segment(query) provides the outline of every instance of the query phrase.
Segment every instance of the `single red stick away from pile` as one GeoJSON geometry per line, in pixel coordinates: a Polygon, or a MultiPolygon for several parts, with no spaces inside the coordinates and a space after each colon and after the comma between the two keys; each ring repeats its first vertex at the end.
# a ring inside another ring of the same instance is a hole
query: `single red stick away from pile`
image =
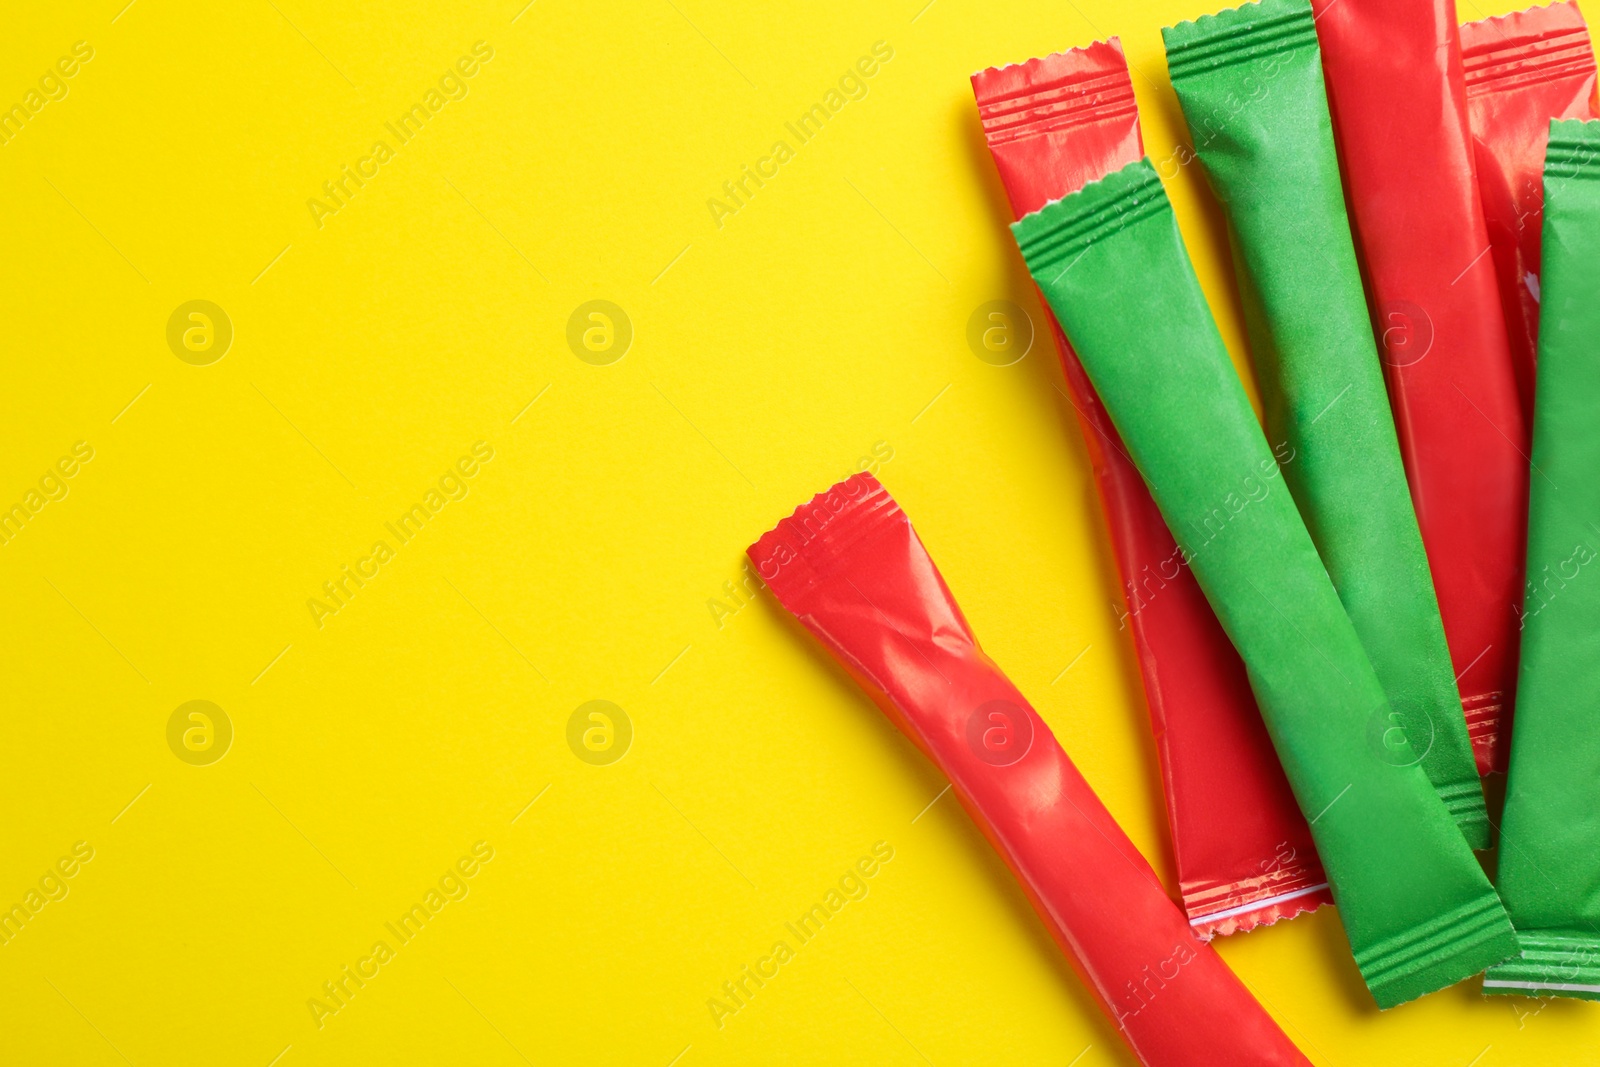
{"type": "Polygon", "coordinates": [[[903,733],[949,778],[957,798],[1015,875],[1056,942],[1144,1064],[1172,1067],[1309,1064],[1209,944],[1201,940],[1027,700],[982,651],[942,577],[898,505],[870,474],[855,475],[803,505],[749,549],[749,557],[777,600],[820,640],[903,733]]]}

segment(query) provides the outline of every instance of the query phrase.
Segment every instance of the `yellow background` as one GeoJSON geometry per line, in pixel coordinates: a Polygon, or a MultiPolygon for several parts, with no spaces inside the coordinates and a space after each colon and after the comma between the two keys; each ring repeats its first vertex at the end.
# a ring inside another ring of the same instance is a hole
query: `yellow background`
{"type": "MultiPolygon", "coordinates": [[[[1150,153],[1164,156],[1182,136],[1157,31],[1214,7],[1194,2],[732,4],[717,0],[373,4],[101,2],[11,6],[0,42],[0,103],[18,102],[78,40],[95,54],[0,152],[6,231],[0,286],[8,375],[0,400],[0,505],[10,507],[80,440],[95,454],[0,552],[6,712],[0,905],[16,903],[80,840],[95,854],[0,952],[0,1061],[31,1064],[345,1064],[1126,1063],[1128,1055],[1071,975],[1006,871],[947,794],[942,780],[765,596],[720,619],[707,603],[742,576],[742,548],[797,504],[887,446],[879,474],[909,512],[986,647],[1036,705],[1116,816],[1170,884],[1172,871],[1149,731],[1098,507],[1047,336],[1010,368],[981,363],[965,343],[967,317],[984,301],[1012,298],[1038,317],[974,113],[969,72],[1118,33],[1129,50],[1150,153]],[[705,205],[878,40],[895,49],[868,87],[720,229],[705,205]],[[719,1029],[706,1004],[878,840],[895,855],[824,931],[719,1029]],[[467,887],[321,1027],[308,1005],[480,840],[495,850],[467,887]],[[566,742],[568,717],[589,699],[613,700],[633,723],[632,749],[607,767],[580,762],[566,742]],[[222,708],[236,732],[225,758],[205,767],[180,762],[166,740],[173,709],[198,698],[222,708]],[[567,347],[567,317],[591,298],[624,307],[635,337],[621,361],[595,367],[567,347]],[[194,367],[168,349],[167,318],[192,298],[223,307],[236,335],[221,361],[194,367]],[[494,56],[403,148],[384,130],[479,40],[494,56]],[[480,440],[495,456],[403,547],[385,529],[480,440]],[[320,629],[306,603],[382,538],[395,556],[320,629]],[[381,138],[397,153],[319,229],[306,203],[381,138]]],[[[1594,1062],[1595,1005],[1481,998],[1471,983],[1380,1016],[1361,987],[1332,909],[1218,944],[1315,1063],[1526,1064],[1594,1062]]],[[[1192,166],[1168,187],[1235,356],[1246,358],[1217,210],[1192,166]]]]}

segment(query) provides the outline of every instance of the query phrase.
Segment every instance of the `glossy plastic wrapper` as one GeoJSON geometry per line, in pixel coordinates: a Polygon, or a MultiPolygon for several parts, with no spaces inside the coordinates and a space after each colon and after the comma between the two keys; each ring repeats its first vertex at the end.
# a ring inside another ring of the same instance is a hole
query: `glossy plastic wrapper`
{"type": "Polygon", "coordinates": [[[1486,974],[1484,992],[1600,1000],[1600,749],[1600,304],[1600,121],[1553,121],[1544,178],[1542,300],[1532,461],[1536,470],[1531,492],[1528,567],[1531,580],[1526,607],[1517,719],[1515,723],[1498,873],[1499,887],[1517,933],[1521,955],[1486,974]]]}
{"type": "Polygon", "coordinates": [[[1049,932],[1143,1063],[1165,1067],[1308,1063],[1211,947],[1194,935],[1182,913],[1021,693],[980,649],[956,602],[905,515],[873,476],[854,475],[803,505],[749,549],[751,561],[778,601],[818,638],[898,728],[948,777],[958,800],[1016,876],[1049,932]]]}
{"type": "Polygon", "coordinates": [[[1453,983],[1509,957],[1517,948],[1507,914],[1421,766],[1394,758],[1382,741],[1390,723],[1388,700],[1288,490],[1282,484],[1280,461],[1261,430],[1204,298],[1160,180],[1148,159],[1117,171],[1012,226],[1028,268],[1064,328],[1208,598],[1248,668],[1259,705],[1301,809],[1307,815],[1358,967],[1378,1006],[1388,1008],[1453,983]]]}
{"type": "Polygon", "coordinates": [[[1383,731],[1393,760],[1420,763],[1472,848],[1487,848],[1490,835],[1485,803],[1425,553],[1409,493],[1350,233],[1309,0],[1262,0],[1164,29],[1169,71],[1203,169],[1229,220],[1233,257],[1270,442],[1288,444],[1292,460],[1282,465],[1283,476],[1389,700],[1391,724],[1383,731]]]}
{"type": "MultiPolygon", "coordinates": [[[[1157,746],[1180,893],[1191,924],[1202,937],[1233,933],[1308,911],[1332,900],[1306,824],[1271,746],[1241,662],[1201,591],[1076,356],[1052,315],[1050,325],[1098,488],[1125,597],[1124,622],[1131,634],[1157,746]]],[[[1142,156],[1139,118],[1125,56],[1115,38],[1078,49],[978,72],[971,79],[984,134],[1016,219],[1142,156]]]]}
{"type": "Polygon", "coordinates": [[[1517,666],[1517,616],[1522,594],[1528,476],[1526,419],[1517,387],[1487,231],[1474,176],[1454,0],[1313,0],[1325,77],[1353,229],[1407,475],[1480,773],[1504,769],[1517,666]]]}
{"type": "Polygon", "coordinates": [[[1509,331],[1519,389],[1527,417],[1532,419],[1540,293],[1540,246],[1544,157],[1550,119],[1600,118],[1594,53],[1583,17],[1574,3],[1563,2],[1463,25],[1460,30],[1466,93],[1479,189],[1509,331]]]}

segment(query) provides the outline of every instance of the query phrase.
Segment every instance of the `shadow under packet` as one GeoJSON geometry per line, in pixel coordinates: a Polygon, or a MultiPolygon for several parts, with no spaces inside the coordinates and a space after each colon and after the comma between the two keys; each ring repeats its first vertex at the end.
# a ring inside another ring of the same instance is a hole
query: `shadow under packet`
{"type": "Polygon", "coordinates": [[[1379,1008],[1392,1007],[1471,976],[1516,953],[1515,937],[1495,891],[1420,765],[1396,765],[1379,746],[1388,700],[1288,490],[1205,301],[1160,179],[1147,158],[1123,168],[1013,225],[1022,256],[1064,328],[1225,629],[1242,657],[1282,764],[1313,832],[1356,963],[1379,1008]]]}
{"type": "Polygon", "coordinates": [[[1479,192],[1496,269],[1526,419],[1532,425],[1540,291],[1539,273],[1545,151],[1551,119],[1590,119],[1600,117],[1594,52],[1584,20],[1575,2],[1558,2],[1460,26],[1465,86],[1479,192]]]}
{"type": "Polygon", "coordinates": [[[1497,883],[1517,933],[1521,957],[1491,968],[1482,984],[1484,993],[1600,999],[1600,843],[1595,814],[1600,808],[1600,359],[1600,121],[1563,120],[1550,123],[1544,175],[1542,297],[1532,462],[1537,472],[1531,487],[1528,570],[1546,577],[1531,596],[1524,619],[1518,714],[1514,728],[1497,883]]]}
{"type": "MultiPolygon", "coordinates": [[[[1157,749],[1180,894],[1192,928],[1203,938],[1234,933],[1314,910],[1333,899],[1305,819],[1299,810],[1260,717],[1243,665],[1209,606],[1058,322],[1047,312],[1072,406],[1085,442],[1120,577],[1126,613],[1157,749]]],[[[971,80],[985,139],[1016,219],[1144,155],[1137,107],[1125,55],[1116,37],[1087,46],[978,72],[971,80]]]]}
{"type": "Polygon", "coordinates": [[[1528,429],[1516,382],[1482,206],[1478,196],[1467,117],[1455,0],[1313,0],[1315,23],[1355,244],[1364,274],[1400,446],[1480,775],[1504,770],[1515,689],[1526,530],[1528,429]]]}
{"type": "Polygon", "coordinates": [[[815,496],[750,547],[747,554],[777,601],[824,645],[904,735],[946,775],[958,800],[1016,877],[1052,937],[1142,1063],[1155,1067],[1310,1064],[1210,945],[1194,935],[1180,910],[1020,691],[981,650],[956,602],[904,513],[874,477],[862,472],[815,496]]]}
{"type": "Polygon", "coordinates": [[[1290,447],[1281,473],[1389,701],[1379,733],[1388,759],[1421,765],[1471,847],[1484,850],[1490,844],[1490,824],[1427,559],[1407,484],[1350,231],[1324,87],[1314,19],[1309,0],[1263,0],[1163,29],[1169,72],[1203,170],[1228,219],[1235,271],[1268,434],[1276,455],[1290,447]]]}

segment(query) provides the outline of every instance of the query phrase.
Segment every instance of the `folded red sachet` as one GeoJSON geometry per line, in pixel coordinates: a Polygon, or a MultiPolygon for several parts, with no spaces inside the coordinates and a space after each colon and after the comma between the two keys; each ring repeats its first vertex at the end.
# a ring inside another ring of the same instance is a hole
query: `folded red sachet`
{"type": "Polygon", "coordinates": [[[1575,3],[1562,2],[1463,25],[1460,32],[1468,110],[1475,152],[1478,186],[1501,292],[1525,415],[1532,424],[1537,330],[1540,299],[1540,245],[1543,210],[1543,174],[1550,119],[1600,118],[1594,53],[1585,22],[1575,3]]]}
{"type": "Polygon", "coordinates": [[[1528,496],[1528,425],[1517,389],[1486,227],[1475,181],[1454,0],[1313,0],[1326,82],[1356,245],[1363,267],[1401,449],[1480,773],[1504,769],[1516,674],[1528,496]]]}
{"type": "Polygon", "coordinates": [[[1165,1067],[1308,1063],[1211,947],[1193,934],[1185,917],[1022,694],[980,649],[962,613],[907,518],[876,478],[861,472],[815,497],[750,546],[749,557],[777,600],[823,643],[898,728],[950,779],[956,797],[1014,873],[1049,931],[1143,1063],[1165,1067]]]}
{"type": "MultiPolygon", "coordinates": [[[[1332,899],[1306,823],[1275,754],[1239,656],[1226,636],[1058,323],[1046,310],[1093,469],[1124,589],[1127,613],[1156,739],[1181,895],[1192,926],[1201,937],[1232,933],[1318,908],[1332,899]]],[[[1143,156],[1139,118],[1126,60],[1117,38],[972,75],[972,81],[985,136],[1017,220],[1143,156]]]]}

